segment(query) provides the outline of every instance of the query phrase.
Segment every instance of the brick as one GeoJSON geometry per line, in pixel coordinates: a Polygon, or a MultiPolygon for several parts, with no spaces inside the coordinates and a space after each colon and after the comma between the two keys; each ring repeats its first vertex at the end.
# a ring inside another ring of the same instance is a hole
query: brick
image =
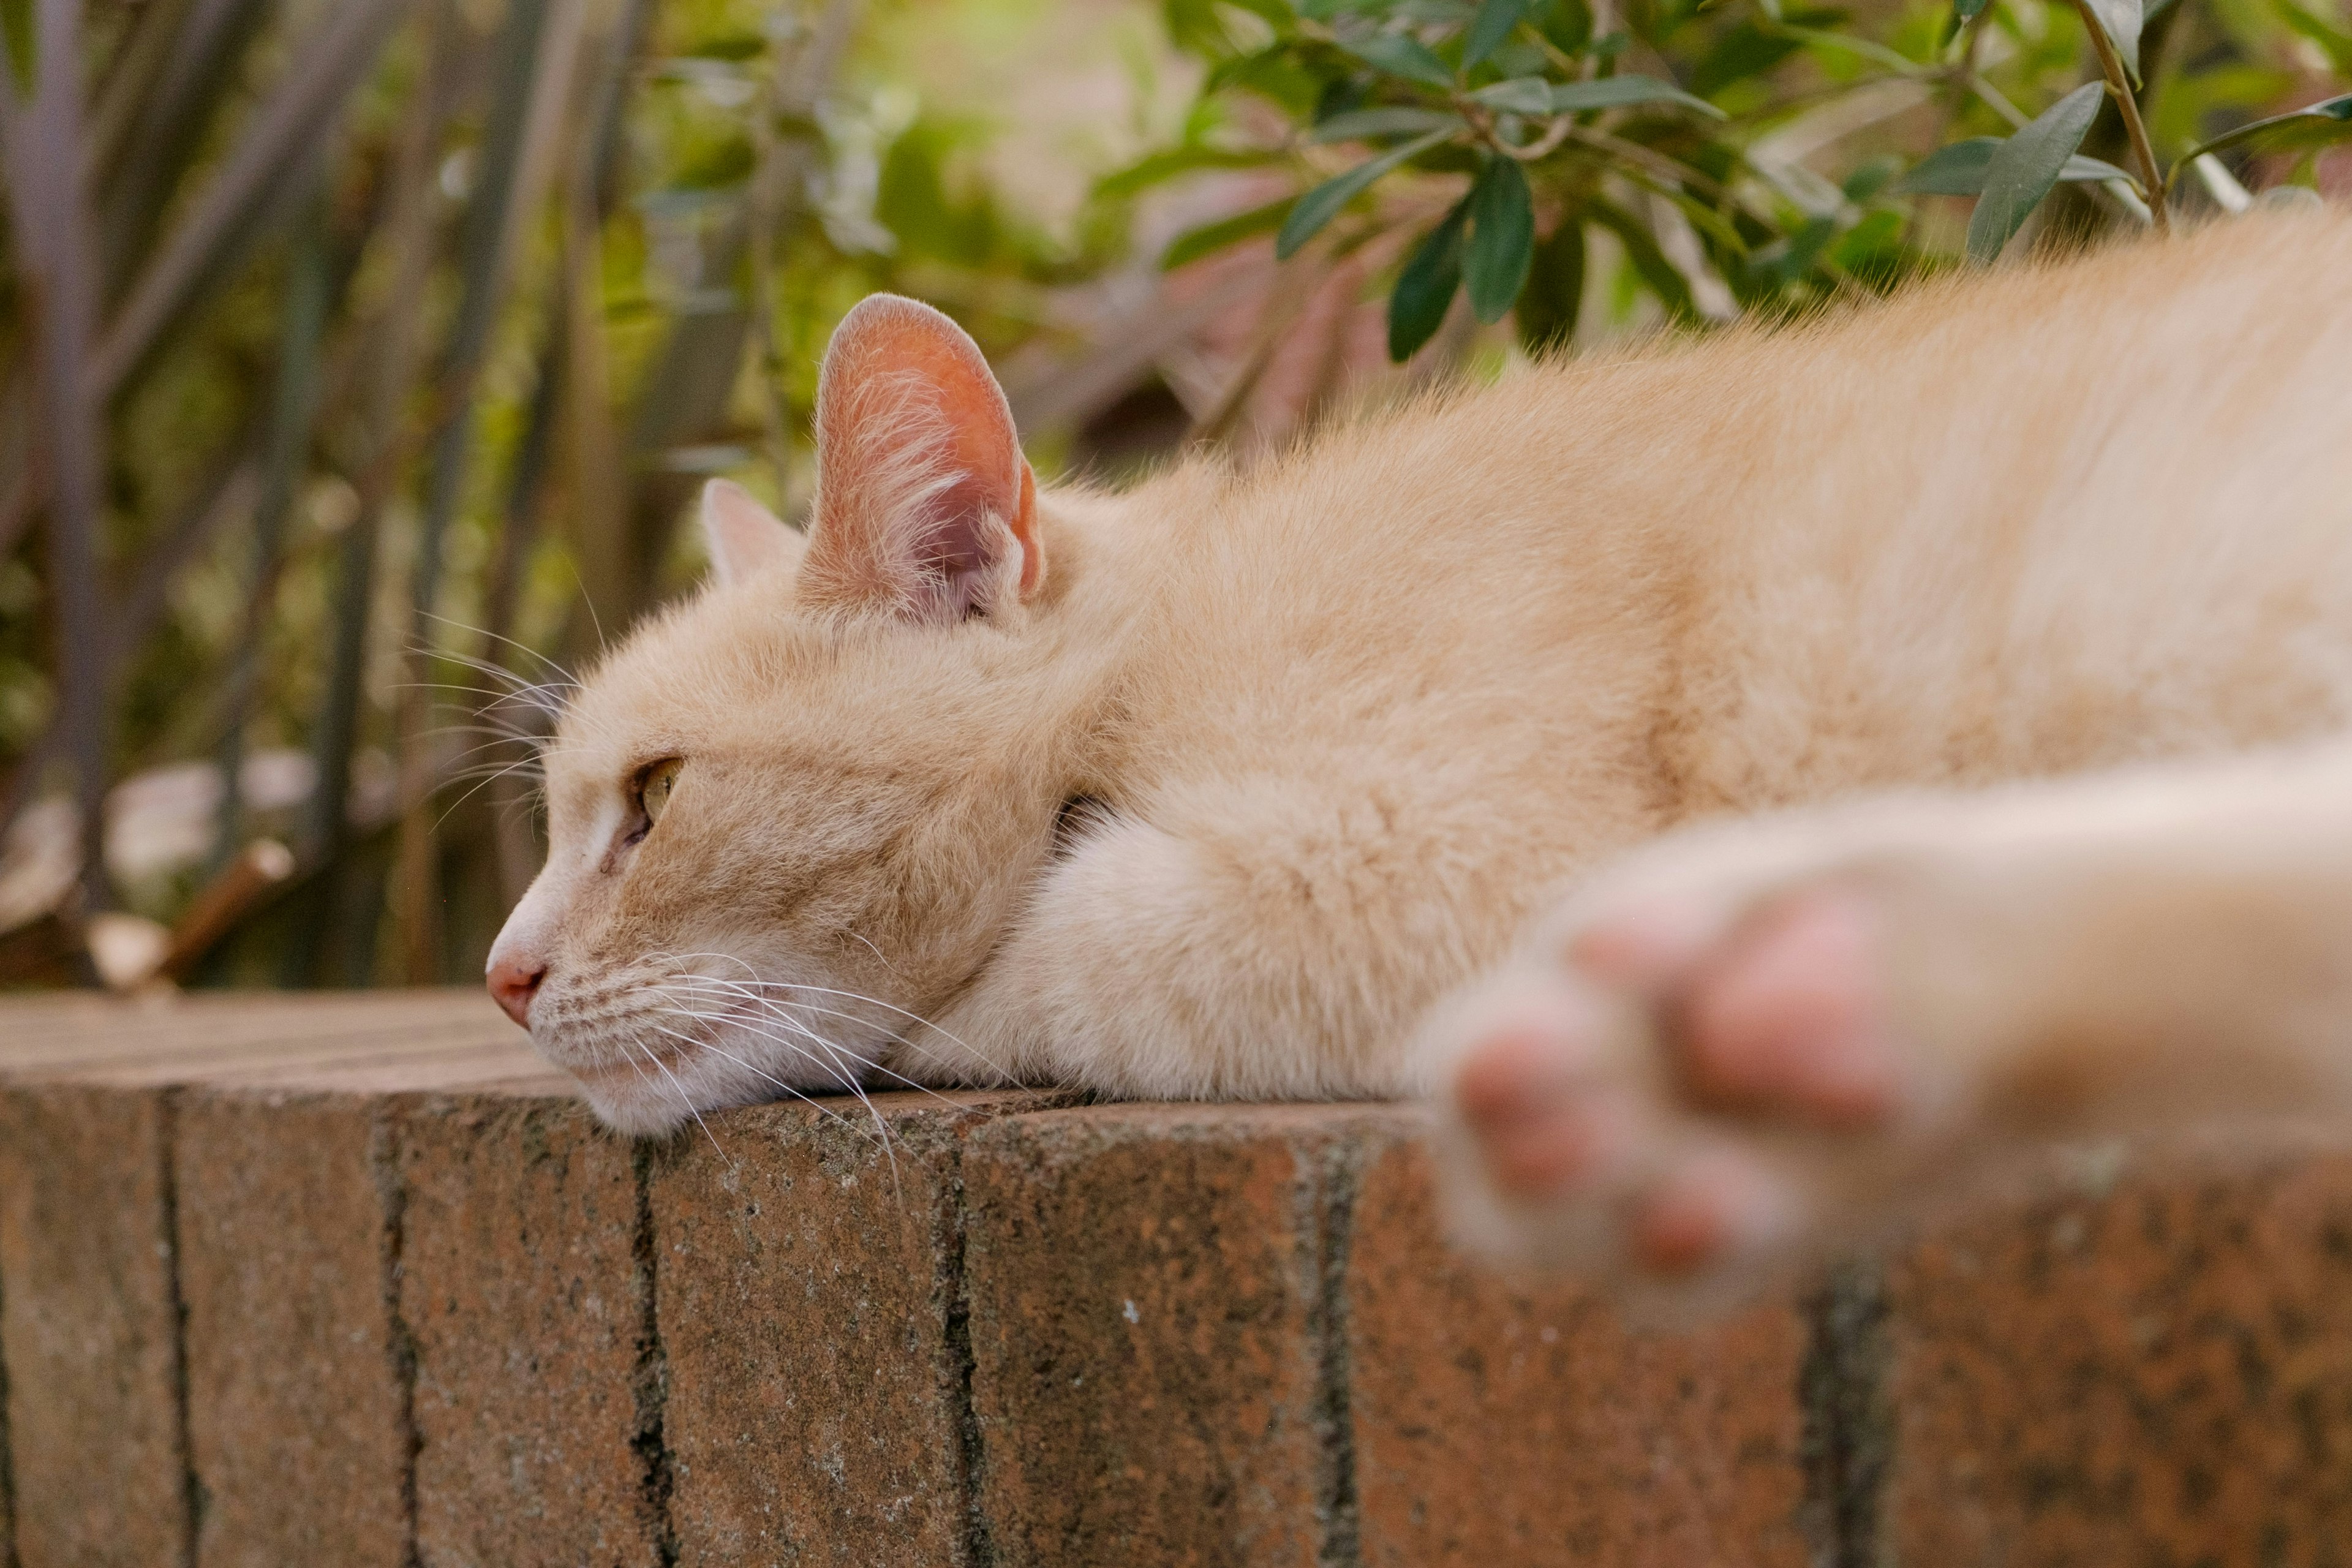
{"type": "Polygon", "coordinates": [[[14,1540],[24,1568],[97,1568],[109,1564],[167,1564],[184,1562],[188,1528],[166,1152],[171,1135],[172,1110],[162,1095],[54,1084],[0,1087],[0,1355],[6,1364],[6,1426],[13,1465],[14,1540]]]}
{"type": "Polygon", "coordinates": [[[423,1568],[464,1564],[655,1564],[663,1524],[641,1446],[656,1421],[649,1250],[643,1258],[635,1154],[575,1101],[468,1097],[420,1099],[401,1108],[398,1144],[403,1186],[400,1316],[414,1346],[416,1543],[423,1568]]]}
{"type": "Polygon", "coordinates": [[[1430,1153],[1402,1112],[1390,1140],[1368,1149],[1348,1233],[1346,1336],[1361,1560],[1370,1568],[1396,1564],[1805,1563],[1809,1561],[1800,1378],[1810,1340],[1804,1313],[1769,1301],[1693,1333],[1630,1332],[1611,1307],[1565,1280],[1511,1276],[1472,1262],[1446,1246],[1432,1193],[1430,1153]]]}
{"type": "Polygon", "coordinates": [[[667,1388],[663,1431],[674,1488],[670,1506],[680,1564],[965,1563],[961,1366],[950,1347],[955,1308],[954,1200],[957,1138],[976,1112],[1035,1101],[1013,1097],[877,1095],[870,1119],[851,1103],[770,1105],[709,1118],[709,1134],[693,1129],[656,1165],[649,1194],[656,1255],[656,1301],[667,1388]]]}
{"type": "Polygon", "coordinates": [[[1879,1526],[1890,1560],[1954,1564],[2064,1563],[2333,1564],[2352,1561],[2352,1155],[2282,1138],[2263,1145],[2197,1143],[2136,1156],[2119,1177],[2093,1160],[1990,1209],[1979,1206],[1933,1230],[1899,1259],[1889,1274],[1885,1397],[1894,1425],[1893,1459],[1879,1526]]]}
{"type": "Polygon", "coordinates": [[[409,1545],[410,1433],[401,1345],[387,1289],[396,1230],[395,1178],[386,1125],[374,1100],[320,1093],[243,1094],[191,1089],[182,1099],[175,1143],[190,1435],[198,1504],[197,1566],[331,1562],[341,1568],[401,1568],[409,1545]]]}
{"type": "Polygon", "coordinates": [[[981,1458],[980,1501],[996,1561],[1010,1565],[1122,1563],[1314,1564],[1344,1524],[1334,1391],[1324,1377],[1323,1175],[1363,1116],[1349,1108],[1110,1106],[1018,1117],[982,1129],[969,1140],[964,1161],[972,1402],[981,1458]]]}

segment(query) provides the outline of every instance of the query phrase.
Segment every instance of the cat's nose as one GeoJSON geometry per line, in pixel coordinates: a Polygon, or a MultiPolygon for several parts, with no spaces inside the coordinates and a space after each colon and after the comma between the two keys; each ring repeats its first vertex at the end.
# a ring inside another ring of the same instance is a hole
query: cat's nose
{"type": "Polygon", "coordinates": [[[502,958],[492,963],[487,973],[488,988],[502,1009],[516,1024],[527,1028],[530,1005],[546,973],[546,966],[529,959],[502,958]]]}

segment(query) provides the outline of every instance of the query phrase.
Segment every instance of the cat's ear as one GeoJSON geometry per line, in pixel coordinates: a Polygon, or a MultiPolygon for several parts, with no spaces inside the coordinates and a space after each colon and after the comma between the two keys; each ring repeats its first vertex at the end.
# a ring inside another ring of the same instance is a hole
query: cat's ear
{"type": "Polygon", "coordinates": [[[733,584],[777,563],[797,561],[805,544],[800,534],[781,521],[743,487],[729,479],[713,479],[704,486],[698,510],[705,547],[713,573],[721,584],[733,584]]]}
{"type": "Polygon", "coordinates": [[[1008,402],[975,343],[948,317],[915,300],[876,294],[851,310],[834,333],[820,375],[816,411],[818,476],[815,519],[797,594],[803,602],[946,623],[1010,606],[1034,594],[1044,580],[1034,477],[1021,452],[1008,402]]]}

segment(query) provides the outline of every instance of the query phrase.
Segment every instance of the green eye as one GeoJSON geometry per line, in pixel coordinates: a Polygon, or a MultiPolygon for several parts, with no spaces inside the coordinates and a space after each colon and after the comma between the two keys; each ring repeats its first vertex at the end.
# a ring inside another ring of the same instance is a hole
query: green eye
{"type": "Polygon", "coordinates": [[[644,776],[640,788],[640,805],[649,826],[658,822],[669,800],[683,765],[682,759],[669,759],[655,764],[644,776]]]}

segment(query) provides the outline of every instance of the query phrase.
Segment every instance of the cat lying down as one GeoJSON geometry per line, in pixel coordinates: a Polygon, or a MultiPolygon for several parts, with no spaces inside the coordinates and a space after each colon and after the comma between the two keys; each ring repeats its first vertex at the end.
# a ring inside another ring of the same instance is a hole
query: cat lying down
{"type": "Polygon", "coordinates": [[[1070,1083],[1116,1096],[1254,1099],[1452,1095],[1465,1208],[1480,1233],[1608,1272],[1687,1278],[1879,1213],[1987,1141],[2352,1100],[2352,218],[2286,212],[2047,266],[1976,272],[1806,324],[1554,364],[1350,424],[1244,471],[1194,458],[1121,495],[1036,488],[995,380],[958,328],[906,300],[868,299],[835,333],[821,376],[818,498],[805,539],[722,483],[704,498],[712,582],[615,650],[570,700],[545,758],[551,856],[491,952],[491,989],[616,1129],[656,1134],[702,1110],[850,1084],[1070,1083]]]}

